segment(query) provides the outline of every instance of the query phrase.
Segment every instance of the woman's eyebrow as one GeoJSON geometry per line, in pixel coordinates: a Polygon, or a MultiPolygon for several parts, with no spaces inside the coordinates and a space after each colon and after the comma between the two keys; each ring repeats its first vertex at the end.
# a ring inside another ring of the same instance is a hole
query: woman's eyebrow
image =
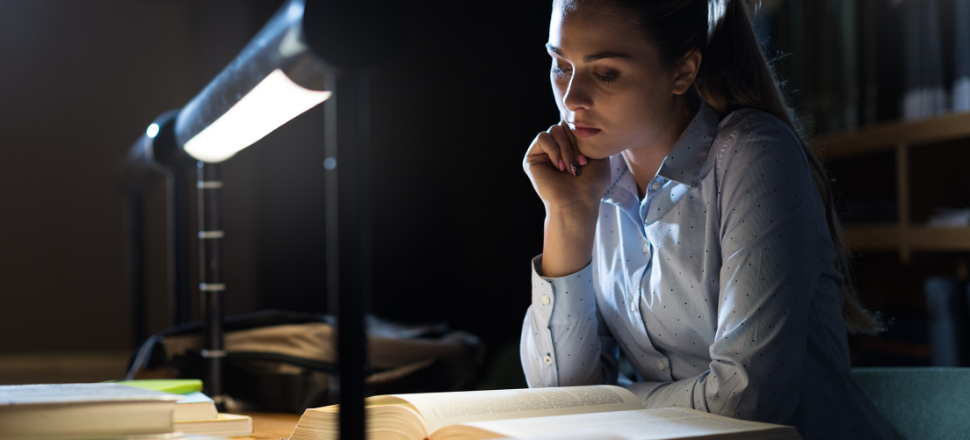
{"type": "MultiPolygon", "coordinates": [[[[615,58],[628,59],[632,58],[630,53],[610,51],[604,51],[584,56],[582,62],[587,63],[598,60],[608,58],[615,58]]],[[[547,43],[546,46],[547,50],[560,56],[561,57],[565,58],[559,48],[547,43]]]]}
{"type": "Polygon", "coordinates": [[[559,48],[548,43],[544,45],[548,51],[557,55],[561,57],[564,57],[560,49],[559,48]]]}

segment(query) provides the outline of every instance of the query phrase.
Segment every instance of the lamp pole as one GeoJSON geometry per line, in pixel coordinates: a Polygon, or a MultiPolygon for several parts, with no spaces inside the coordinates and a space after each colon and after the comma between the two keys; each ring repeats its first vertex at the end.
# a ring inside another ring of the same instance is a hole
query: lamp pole
{"type": "Polygon", "coordinates": [[[224,399],[222,385],[222,377],[223,359],[226,355],[223,344],[223,334],[222,321],[223,313],[222,294],[226,287],[222,277],[221,244],[224,234],[219,223],[219,192],[223,183],[219,180],[217,164],[197,161],[198,214],[199,238],[200,283],[199,287],[202,300],[205,325],[202,356],[205,360],[205,377],[204,384],[208,395],[219,405],[220,409],[224,408],[224,399]]]}
{"type": "Polygon", "coordinates": [[[364,407],[367,342],[363,317],[372,292],[372,249],[368,130],[368,77],[363,71],[343,70],[339,76],[329,80],[327,88],[335,93],[325,104],[325,190],[327,265],[327,279],[330,309],[337,311],[337,341],[339,365],[340,439],[345,440],[365,439],[365,420],[364,407]]]}
{"type": "Polygon", "coordinates": [[[365,439],[364,381],[367,371],[367,345],[364,318],[373,291],[372,244],[372,218],[369,132],[370,99],[369,90],[370,72],[393,58],[406,36],[407,9],[404,0],[359,0],[351,2],[307,1],[303,27],[308,46],[331,66],[324,89],[334,93],[325,103],[324,146],[328,310],[337,314],[337,340],[339,368],[340,440],[365,439]]]}
{"type": "Polygon", "coordinates": [[[167,179],[171,181],[168,191],[171,202],[168,209],[170,218],[169,223],[171,269],[170,285],[173,304],[174,315],[172,321],[177,326],[191,321],[191,313],[190,309],[192,288],[190,278],[190,251],[191,235],[189,210],[191,171],[190,167],[191,161],[187,160],[182,155],[172,167],[167,179]]]}
{"type": "Polygon", "coordinates": [[[129,273],[129,286],[131,293],[132,309],[132,327],[134,342],[134,347],[138,347],[145,341],[145,305],[146,301],[144,244],[144,194],[142,189],[126,188],[124,209],[126,230],[128,236],[126,254],[127,269],[129,273]]]}

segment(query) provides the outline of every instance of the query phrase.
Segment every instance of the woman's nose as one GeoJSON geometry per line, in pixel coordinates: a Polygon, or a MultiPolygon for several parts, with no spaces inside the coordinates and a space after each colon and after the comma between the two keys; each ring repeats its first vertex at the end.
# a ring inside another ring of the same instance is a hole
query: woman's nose
{"type": "Polygon", "coordinates": [[[581,76],[574,73],[570,81],[563,99],[564,106],[571,112],[575,112],[581,109],[588,109],[592,104],[588,86],[581,76]]]}

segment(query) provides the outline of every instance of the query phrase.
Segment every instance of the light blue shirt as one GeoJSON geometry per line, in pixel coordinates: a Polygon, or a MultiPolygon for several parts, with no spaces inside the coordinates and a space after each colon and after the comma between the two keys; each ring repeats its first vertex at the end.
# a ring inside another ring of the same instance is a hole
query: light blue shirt
{"type": "Polygon", "coordinates": [[[638,197],[636,183],[621,155],[611,156],[612,182],[601,202],[591,263],[579,272],[560,278],[540,277],[541,255],[533,260],[533,299],[524,321],[520,351],[529,387],[617,383],[617,346],[626,354],[638,376],[629,388],[649,407],[685,407],[732,417],[796,426],[804,439],[892,439],[891,433],[864,391],[852,380],[847,340],[842,318],[841,274],[833,267],[836,255],[827,224],[824,204],[797,136],[780,120],[760,110],[741,109],[721,119],[705,102],[664,161],[642,202],[638,197]]]}

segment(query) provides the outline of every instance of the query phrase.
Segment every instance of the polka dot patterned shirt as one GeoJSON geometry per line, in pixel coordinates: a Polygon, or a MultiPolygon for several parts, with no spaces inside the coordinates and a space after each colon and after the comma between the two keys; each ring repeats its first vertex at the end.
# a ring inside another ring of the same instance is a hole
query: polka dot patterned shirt
{"type": "Polygon", "coordinates": [[[826,222],[824,205],[797,137],[782,121],[760,110],[741,109],[722,119],[704,103],[664,161],[642,201],[623,157],[612,156],[612,182],[601,203],[592,262],[579,272],[560,278],[540,277],[541,255],[533,259],[533,296],[523,327],[520,355],[530,387],[617,383],[617,349],[622,349],[636,371],[636,382],[628,386],[648,407],[685,407],[737,418],[796,426],[805,439],[891,439],[889,430],[865,393],[852,379],[840,291],[842,278],[832,265],[836,256],[826,222]]]}

